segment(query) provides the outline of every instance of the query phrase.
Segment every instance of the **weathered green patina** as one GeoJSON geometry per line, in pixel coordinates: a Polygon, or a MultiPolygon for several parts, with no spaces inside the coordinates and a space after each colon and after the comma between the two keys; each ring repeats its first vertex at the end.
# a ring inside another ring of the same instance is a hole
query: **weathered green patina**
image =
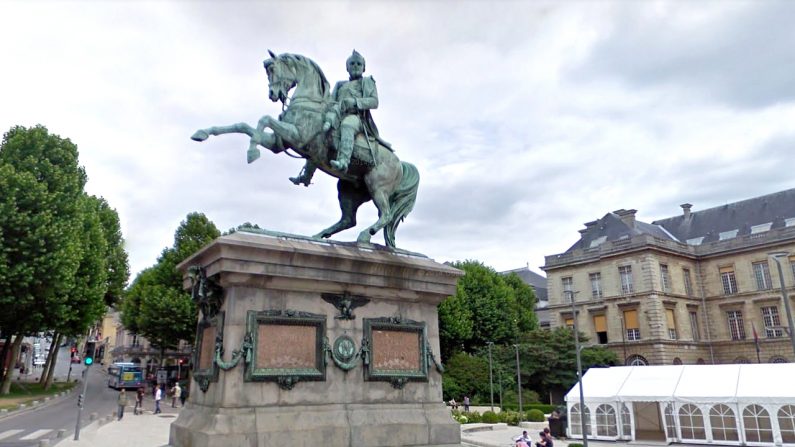
{"type": "Polygon", "coordinates": [[[398,160],[389,145],[381,140],[369,111],[379,106],[374,79],[362,75],[365,68],[364,58],[356,52],[348,59],[347,66],[350,78],[337,84],[331,96],[329,84],[320,68],[309,58],[293,54],[276,55],[269,51],[271,57],[264,62],[269,82],[269,97],[273,102],[280,101],[287,106],[278,119],[266,115],[260,119],[256,128],[244,123],[200,129],[191,138],[197,141],[205,141],[209,136],[231,133],[244,133],[252,139],[247,154],[249,164],[260,157],[259,145],[277,154],[290,149],[308,161],[300,175],[292,179],[294,183],[308,185],[315,170],[319,169],[338,179],[338,197],[342,214],[339,221],[315,235],[316,238],[329,238],[336,233],[355,226],[357,209],[372,199],[379,212],[379,219],[360,233],[357,242],[369,245],[371,236],[382,230],[387,247],[395,248],[395,233],[399,223],[413,210],[419,183],[419,173],[414,165],[398,160]],[[294,93],[287,99],[294,87],[294,93]]]}

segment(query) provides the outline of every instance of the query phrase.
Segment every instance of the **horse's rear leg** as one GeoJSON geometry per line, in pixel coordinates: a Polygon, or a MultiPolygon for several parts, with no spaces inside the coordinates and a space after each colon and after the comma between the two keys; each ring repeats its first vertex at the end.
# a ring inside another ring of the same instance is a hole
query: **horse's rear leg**
{"type": "Polygon", "coordinates": [[[362,243],[370,243],[371,236],[375,235],[379,231],[386,226],[386,225],[391,219],[391,211],[388,196],[385,191],[380,190],[373,195],[373,201],[379,212],[379,219],[372,225],[360,233],[357,242],[362,243]]]}
{"type": "Polygon", "coordinates": [[[356,226],[356,214],[360,206],[370,199],[366,189],[358,188],[353,184],[339,179],[338,184],[338,197],[342,214],[341,218],[338,222],[315,235],[314,238],[328,238],[337,233],[356,226]]]}

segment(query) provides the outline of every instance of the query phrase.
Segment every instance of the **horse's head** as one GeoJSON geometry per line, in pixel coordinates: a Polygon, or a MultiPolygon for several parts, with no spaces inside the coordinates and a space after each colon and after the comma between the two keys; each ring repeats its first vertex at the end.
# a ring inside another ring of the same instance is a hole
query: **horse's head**
{"type": "Polygon", "coordinates": [[[290,90],[296,86],[297,79],[294,72],[286,61],[269,50],[270,58],[264,61],[264,67],[267,73],[269,84],[269,97],[273,102],[280,101],[284,102],[287,98],[290,90]]]}

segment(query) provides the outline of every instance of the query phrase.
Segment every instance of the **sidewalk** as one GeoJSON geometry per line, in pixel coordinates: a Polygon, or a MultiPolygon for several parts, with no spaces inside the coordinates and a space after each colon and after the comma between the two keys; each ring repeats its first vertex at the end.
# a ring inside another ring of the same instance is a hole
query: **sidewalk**
{"type": "Polygon", "coordinates": [[[59,447],[162,447],[168,446],[168,441],[170,429],[170,425],[176,418],[180,408],[171,408],[168,401],[164,401],[161,406],[162,414],[154,415],[151,410],[147,410],[141,415],[133,415],[132,406],[128,406],[121,421],[118,421],[115,415],[100,415],[98,420],[81,429],[80,440],[74,442],[72,433],[69,438],[55,444],[59,447]]]}

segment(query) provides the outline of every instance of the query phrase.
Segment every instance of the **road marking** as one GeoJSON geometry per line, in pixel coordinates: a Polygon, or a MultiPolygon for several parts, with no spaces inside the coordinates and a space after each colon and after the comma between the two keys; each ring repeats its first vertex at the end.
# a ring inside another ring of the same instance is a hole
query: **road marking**
{"type": "Polygon", "coordinates": [[[39,429],[23,437],[19,438],[21,440],[31,440],[36,439],[52,431],[52,429],[39,429]]]}
{"type": "Polygon", "coordinates": [[[4,432],[0,433],[0,440],[10,437],[14,436],[24,431],[25,430],[19,429],[10,429],[12,430],[7,430],[4,432]]]}

